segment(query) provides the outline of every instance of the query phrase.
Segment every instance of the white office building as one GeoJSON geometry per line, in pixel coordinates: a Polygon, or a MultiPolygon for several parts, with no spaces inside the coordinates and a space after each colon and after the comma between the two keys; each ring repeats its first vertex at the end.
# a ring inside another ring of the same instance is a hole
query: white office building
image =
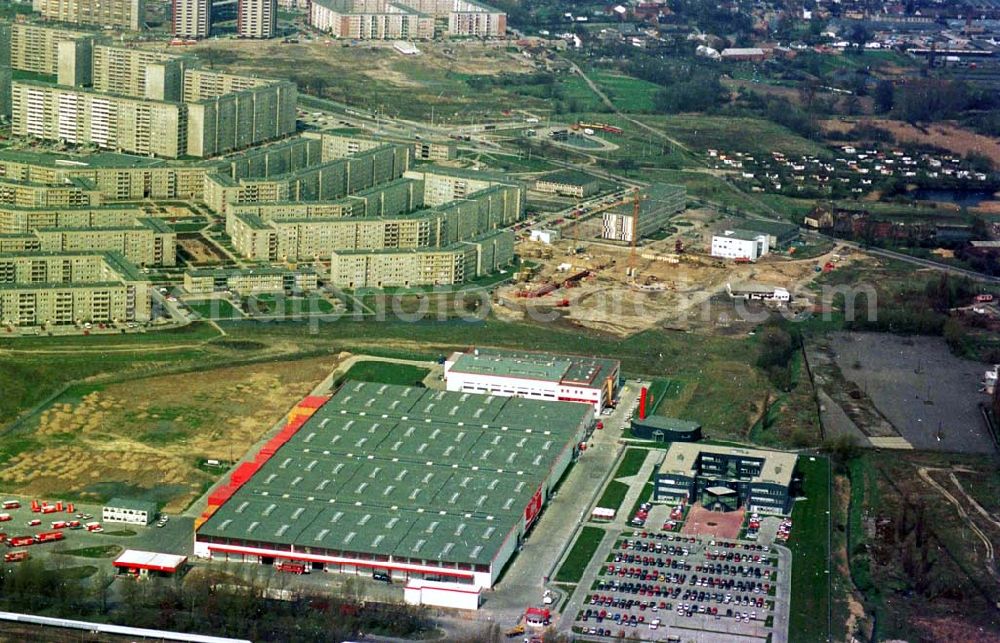
{"type": "Polygon", "coordinates": [[[472,349],[471,351],[454,353],[445,361],[445,377],[447,390],[452,391],[512,397],[585,403],[593,405],[595,413],[599,413],[614,400],[618,390],[620,375],[620,362],[616,360],[582,356],[508,351],[489,349],[472,349]]]}
{"type": "Polygon", "coordinates": [[[769,253],[769,243],[767,234],[743,230],[727,230],[721,233],[713,235],[711,246],[711,256],[715,257],[740,260],[755,261],[769,253]]]}

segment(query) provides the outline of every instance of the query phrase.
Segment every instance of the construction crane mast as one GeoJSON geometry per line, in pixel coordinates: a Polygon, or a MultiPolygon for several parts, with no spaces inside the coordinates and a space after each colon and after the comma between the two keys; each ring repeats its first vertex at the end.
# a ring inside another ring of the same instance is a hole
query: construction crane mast
{"type": "Polygon", "coordinates": [[[636,254],[636,246],[639,233],[640,199],[639,187],[633,188],[633,200],[632,227],[630,243],[630,251],[627,266],[627,277],[635,278],[636,265],[637,261],[636,254]]]}

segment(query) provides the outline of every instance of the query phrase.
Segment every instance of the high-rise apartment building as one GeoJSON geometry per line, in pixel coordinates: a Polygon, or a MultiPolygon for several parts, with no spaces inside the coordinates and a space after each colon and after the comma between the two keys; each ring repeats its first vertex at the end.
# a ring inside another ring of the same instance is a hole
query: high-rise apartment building
{"type": "Polygon", "coordinates": [[[172,0],[172,32],[177,38],[196,39],[206,38],[210,34],[211,0],[172,0]]]}
{"type": "Polygon", "coordinates": [[[47,19],[65,23],[88,24],[104,27],[118,27],[138,31],[144,26],[144,0],[33,0],[33,9],[47,19]]]}
{"type": "Polygon", "coordinates": [[[132,48],[97,45],[80,48],[76,39],[58,41],[58,83],[24,80],[11,83],[11,131],[16,135],[63,141],[74,144],[95,144],[105,149],[171,158],[182,156],[211,157],[294,133],[297,93],[295,83],[232,75],[192,68],[198,62],[192,57],[132,48]]]}
{"type": "Polygon", "coordinates": [[[242,38],[254,38],[261,39],[274,37],[277,29],[277,0],[238,0],[237,15],[237,35],[242,38]]]}

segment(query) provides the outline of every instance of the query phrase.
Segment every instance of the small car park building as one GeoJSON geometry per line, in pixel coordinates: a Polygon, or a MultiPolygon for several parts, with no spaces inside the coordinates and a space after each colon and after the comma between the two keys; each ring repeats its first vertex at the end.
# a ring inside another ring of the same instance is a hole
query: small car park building
{"type": "Polygon", "coordinates": [[[644,418],[634,417],[631,423],[632,438],[662,442],[694,442],[702,439],[702,429],[700,423],[676,418],[672,418],[656,415],[649,415],[644,418]]]}
{"type": "Polygon", "coordinates": [[[673,443],[669,448],[657,474],[653,500],[660,502],[700,503],[711,510],[729,511],[742,507],[763,513],[787,515],[791,513],[793,500],[789,492],[797,457],[795,453],[686,443],[673,443]]]}
{"type": "Polygon", "coordinates": [[[102,522],[122,523],[145,526],[152,523],[157,514],[157,507],[155,503],[132,499],[113,498],[102,508],[102,522]]]}

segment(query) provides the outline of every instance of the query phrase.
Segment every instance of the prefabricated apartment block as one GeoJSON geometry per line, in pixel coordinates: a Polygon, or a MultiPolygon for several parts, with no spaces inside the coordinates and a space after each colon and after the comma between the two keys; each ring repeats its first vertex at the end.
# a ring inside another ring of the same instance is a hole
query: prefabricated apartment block
{"type": "Polygon", "coordinates": [[[524,539],[593,424],[593,408],[587,405],[472,394],[349,380],[297,428],[287,433],[281,446],[236,469],[232,478],[238,489],[227,491],[220,506],[204,515],[195,533],[194,554],[202,558],[264,564],[297,562],[318,570],[370,576],[385,574],[392,578],[443,581],[472,590],[491,587],[524,539]]]}
{"type": "Polygon", "coordinates": [[[620,362],[616,360],[584,356],[510,351],[494,349],[475,348],[468,351],[454,353],[445,361],[445,379],[448,390],[534,399],[584,403],[591,405],[596,413],[601,413],[614,399],[620,387],[620,362]]]}
{"type": "Polygon", "coordinates": [[[669,447],[656,476],[654,500],[660,502],[699,502],[709,509],[727,511],[743,507],[764,513],[786,515],[791,513],[793,501],[789,491],[797,459],[797,454],[776,451],[707,445],[689,442],[675,442],[669,447]]]}
{"type": "Polygon", "coordinates": [[[635,228],[634,204],[630,201],[604,213],[602,224],[602,237],[611,240],[629,242],[650,236],[668,225],[671,218],[686,208],[687,198],[686,187],[664,184],[654,184],[640,194],[640,208],[638,220],[637,237],[635,228]]]}
{"type": "Polygon", "coordinates": [[[71,324],[79,322],[141,322],[150,320],[150,302],[149,283],[135,267],[117,252],[87,252],[75,253],[53,253],[37,252],[0,254],[0,323],[11,325],[71,324]]]}
{"type": "Polygon", "coordinates": [[[451,36],[471,36],[487,38],[504,37],[506,30],[506,13],[483,4],[467,0],[314,0],[310,5],[309,23],[312,27],[338,38],[387,40],[402,39],[408,40],[431,39],[436,35],[451,36]],[[435,22],[448,20],[444,32],[436,34],[435,22]]]}
{"type": "Polygon", "coordinates": [[[294,133],[297,90],[294,82],[232,75],[197,68],[198,62],[194,57],[94,43],[76,33],[39,27],[19,31],[19,47],[42,52],[44,61],[11,59],[15,69],[51,71],[52,42],[56,43],[56,78],[51,80],[13,80],[11,84],[12,134],[168,158],[184,156],[209,157],[248,147],[294,133]]]}

